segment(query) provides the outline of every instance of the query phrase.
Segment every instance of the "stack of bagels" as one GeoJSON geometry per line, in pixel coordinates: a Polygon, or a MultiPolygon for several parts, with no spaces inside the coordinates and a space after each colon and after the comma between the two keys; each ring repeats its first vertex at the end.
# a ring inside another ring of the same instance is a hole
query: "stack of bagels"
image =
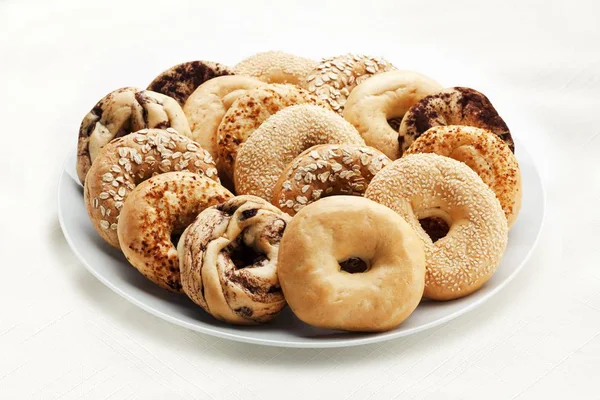
{"type": "Polygon", "coordinates": [[[382,58],[348,54],[317,61],[281,52],[267,52],[253,55],[232,68],[214,62],[196,61],[179,64],[161,73],[145,89],[126,87],[109,92],[84,118],[79,131],[77,173],[84,186],[85,205],[94,228],[106,243],[122,251],[128,262],[147,278],[168,291],[183,293],[213,317],[232,324],[249,325],[265,323],[276,317],[287,304],[303,322],[319,327],[352,331],[385,331],[400,325],[417,307],[421,299],[450,300],[466,296],[480,288],[495,272],[507,247],[508,231],[517,219],[521,201],[521,176],[510,131],[487,97],[470,87],[444,87],[425,75],[400,69],[382,58]]]}

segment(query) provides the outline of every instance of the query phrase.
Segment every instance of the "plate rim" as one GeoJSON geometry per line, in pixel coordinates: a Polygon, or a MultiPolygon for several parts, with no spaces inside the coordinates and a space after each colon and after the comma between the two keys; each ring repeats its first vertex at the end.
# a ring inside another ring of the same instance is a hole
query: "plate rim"
{"type": "MultiPolygon", "coordinates": [[[[61,175],[57,187],[57,203],[59,224],[65,239],[71,250],[86,269],[90,273],[107,287],[120,296],[141,309],[159,318],[187,329],[223,339],[244,343],[285,348],[331,348],[350,347],[378,343],[412,335],[441,325],[469,312],[480,306],[507,286],[526,265],[537,247],[546,222],[547,196],[546,189],[535,158],[533,154],[526,149],[536,176],[540,184],[542,201],[541,206],[542,211],[540,226],[535,238],[524,259],[509,276],[482,297],[464,307],[436,320],[405,331],[390,331],[369,337],[342,339],[335,339],[324,341],[286,341],[258,338],[221,331],[217,328],[208,327],[195,325],[165,313],[133,297],[115,285],[91,267],[73,243],[69,234],[65,227],[61,206],[61,189],[64,179],[74,180],[67,170],[67,165],[73,158],[74,150],[68,153],[62,167],[61,175]]],[[[524,147],[521,141],[518,147],[524,147]]],[[[78,182],[70,182],[74,185],[78,182]]]]}

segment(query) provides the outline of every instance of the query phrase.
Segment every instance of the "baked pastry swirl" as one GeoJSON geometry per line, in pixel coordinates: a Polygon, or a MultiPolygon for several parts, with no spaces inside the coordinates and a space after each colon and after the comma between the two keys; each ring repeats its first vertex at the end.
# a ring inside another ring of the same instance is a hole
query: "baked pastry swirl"
{"type": "Polygon", "coordinates": [[[237,196],[219,205],[205,209],[185,231],[181,237],[178,245],[181,279],[184,292],[197,304],[216,318],[233,324],[252,325],[266,322],[274,318],[286,304],[280,287],[277,272],[277,264],[279,243],[290,217],[262,199],[252,196],[237,196]]]}

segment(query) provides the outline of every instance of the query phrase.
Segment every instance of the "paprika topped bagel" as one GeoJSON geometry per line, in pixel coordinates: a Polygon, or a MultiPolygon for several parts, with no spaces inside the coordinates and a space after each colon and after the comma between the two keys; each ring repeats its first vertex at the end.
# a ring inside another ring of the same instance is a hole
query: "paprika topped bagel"
{"type": "Polygon", "coordinates": [[[468,126],[437,126],[428,130],[415,141],[404,154],[427,153],[433,153],[452,158],[465,163],[479,175],[482,179],[495,193],[505,213],[510,228],[516,220],[521,204],[522,191],[521,186],[521,175],[518,162],[508,146],[498,136],[487,130],[468,126]]]}
{"type": "Polygon", "coordinates": [[[484,183],[478,175],[465,164],[450,158],[434,154],[411,154],[396,160],[376,175],[367,189],[365,197],[391,208],[406,220],[418,234],[424,246],[427,261],[424,297],[436,300],[448,300],[463,297],[477,290],[493,275],[501,260],[508,240],[508,230],[507,221],[501,206],[493,191],[484,183]],[[449,226],[448,234],[434,242],[421,225],[420,220],[426,220],[431,218],[442,220],[449,226]]]}

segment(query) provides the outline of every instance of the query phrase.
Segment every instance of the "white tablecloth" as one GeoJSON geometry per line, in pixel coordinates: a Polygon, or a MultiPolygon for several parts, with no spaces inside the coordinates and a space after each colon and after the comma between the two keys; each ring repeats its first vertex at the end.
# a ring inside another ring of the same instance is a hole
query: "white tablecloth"
{"type": "Polygon", "coordinates": [[[600,127],[595,120],[600,112],[600,4],[596,1],[506,1],[495,7],[483,1],[348,1],[335,5],[324,1],[280,2],[168,2],[80,1],[33,2],[0,0],[0,128],[3,142],[0,173],[2,222],[1,226],[0,353],[0,399],[8,399],[368,399],[419,399],[600,398],[596,385],[600,355],[600,127]],[[67,246],[57,222],[56,187],[63,159],[74,148],[80,119],[99,98],[112,89],[127,85],[145,86],[156,73],[177,62],[201,58],[232,64],[253,52],[278,49],[314,57],[352,52],[383,55],[400,67],[430,74],[446,85],[468,85],[487,93],[508,122],[527,118],[537,129],[514,132],[535,156],[548,192],[547,219],[538,247],[523,271],[508,287],[480,308],[440,327],[402,339],[363,347],[317,350],[272,348],[231,342],[188,331],[150,315],[117,296],[87,272],[67,246]]]}

